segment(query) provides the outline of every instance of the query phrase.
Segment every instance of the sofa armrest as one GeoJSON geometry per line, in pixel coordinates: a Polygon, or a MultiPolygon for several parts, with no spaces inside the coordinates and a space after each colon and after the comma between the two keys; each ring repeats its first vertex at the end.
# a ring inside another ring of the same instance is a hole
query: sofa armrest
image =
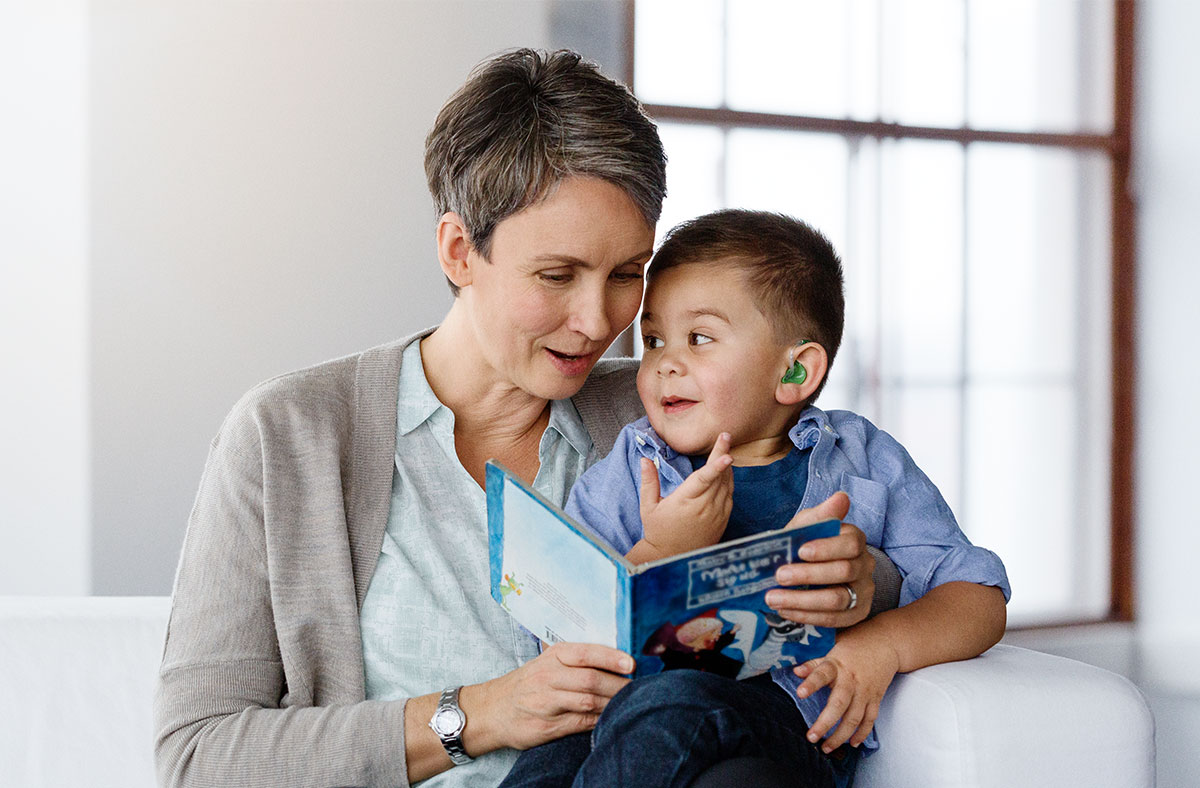
{"type": "Polygon", "coordinates": [[[1155,780],[1154,720],[1144,699],[1135,685],[1117,674],[1076,661],[1008,645],[997,645],[980,657],[966,661],[936,665],[897,677],[883,702],[877,729],[882,749],[861,762],[855,788],[930,788],[1112,786],[1153,788],[1155,780]]]}
{"type": "Polygon", "coordinates": [[[168,597],[0,597],[0,785],[33,788],[74,785],[98,788],[150,788],[154,786],[152,701],[170,608],[168,597]]]}

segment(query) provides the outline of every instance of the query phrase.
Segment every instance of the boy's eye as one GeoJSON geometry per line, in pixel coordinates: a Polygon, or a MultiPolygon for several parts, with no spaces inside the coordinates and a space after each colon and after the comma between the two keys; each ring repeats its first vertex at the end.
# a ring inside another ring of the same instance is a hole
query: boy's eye
{"type": "Polygon", "coordinates": [[[661,347],[663,343],[661,338],[647,334],[643,336],[643,346],[644,350],[653,350],[661,347]]]}
{"type": "Polygon", "coordinates": [[[689,333],[689,344],[696,345],[702,345],[714,341],[711,337],[695,332],[689,333]]]}

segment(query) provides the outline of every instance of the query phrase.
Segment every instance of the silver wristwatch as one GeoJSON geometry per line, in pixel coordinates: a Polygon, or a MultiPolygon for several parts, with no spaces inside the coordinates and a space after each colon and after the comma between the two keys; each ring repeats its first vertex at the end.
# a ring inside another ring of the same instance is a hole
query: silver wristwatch
{"type": "Polygon", "coordinates": [[[468,721],[458,702],[461,686],[443,690],[439,699],[437,707],[428,725],[441,741],[449,757],[455,765],[463,765],[473,760],[465,751],[462,741],[462,733],[468,721]]]}

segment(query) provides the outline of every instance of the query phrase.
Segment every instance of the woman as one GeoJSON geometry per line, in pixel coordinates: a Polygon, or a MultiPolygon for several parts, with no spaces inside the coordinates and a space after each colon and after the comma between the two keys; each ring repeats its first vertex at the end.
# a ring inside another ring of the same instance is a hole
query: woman
{"type": "MultiPolygon", "coordinates": [[[[426,170],[440,217],[436,230],[439,261],[456,299],[436,330],[263,383],[238,402],[214,440],[183,548],[156,702],[159,781],[173,785],[404,785],[441,774],[439,785],[497,785],[520,749],[590,728],[632,667],[627,654],[597,645],[559,644],[542,652],[489,597],[483,467],[495,457],[561,503],[578,473],[609,449],[619,427],[638,413],[633,365],[599,357],[636,314],[665,187],[665,160],[657,133],[630,93],[569,52],[545,55],[522,49],[485,62],[443,109],[426,143],[426,170]]],[[[872,563],[857,529],[821,543],[826,561],[802,566],[803,582],[846,584],[870,600],[872,563]]],[[[783,613],[816,623],[847,626],[865,617],[866,604],[843,612],[845,593],[792,590],[783,613]]],[[[837,504],[797,516],[816,521],[837,504]]]]}

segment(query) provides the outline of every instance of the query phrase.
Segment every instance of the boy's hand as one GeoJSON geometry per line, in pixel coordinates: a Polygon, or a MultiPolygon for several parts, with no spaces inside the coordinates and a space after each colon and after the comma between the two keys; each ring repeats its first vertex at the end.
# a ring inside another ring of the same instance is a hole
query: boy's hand
{"type": "Polygon", "coordinates": [[[929,665],[976,657],[999,641],[1004,632],[1006,617],[1004,593],[999,589],[958,580],[938,585],[911,603],[879,614],[868,621],[838,632],[834,648],[825,656],[793,668],[796,675],[804,679],[796,694],[804,698],[824,686],[831,686],[830,699],[810,730],[810,740],[816,741],[833,729],[822,748],[828,753],[847,741],[856,746],[862,743],[872,728],[883,696],[897,672],[910,672],[929,665]]]}
{"type": "Polygon", "coordinates": [[[731,468],[732,458],[729,454],[730,438],[729,433],[721,433],[704,465],[686,478],[679,488],[665,498],[661,498],[658,471],[649,459],[641,459],[641,482],[640,511],[643,527],[643,542],[647,551],[661,558],[718,543],[725,530],[732,507],[733,476],[731,468]]]}
{"type": "Polygon", "coordinates": [[[881,701],[899,667],[899,659],[895,650],[882,638],[850,638],[846,632],[841,634],[833,649],[826,656],[803,663],[792,671],[805,680],[797,690],[798,697],[807,697],[826,685],[831,687],[829,700],[816,721],[809,729],[808,740],[815,743],[833,729],[821,747],[828,754],[847,741],[856,748],[865,741],[878,715],[881,701]]]}

